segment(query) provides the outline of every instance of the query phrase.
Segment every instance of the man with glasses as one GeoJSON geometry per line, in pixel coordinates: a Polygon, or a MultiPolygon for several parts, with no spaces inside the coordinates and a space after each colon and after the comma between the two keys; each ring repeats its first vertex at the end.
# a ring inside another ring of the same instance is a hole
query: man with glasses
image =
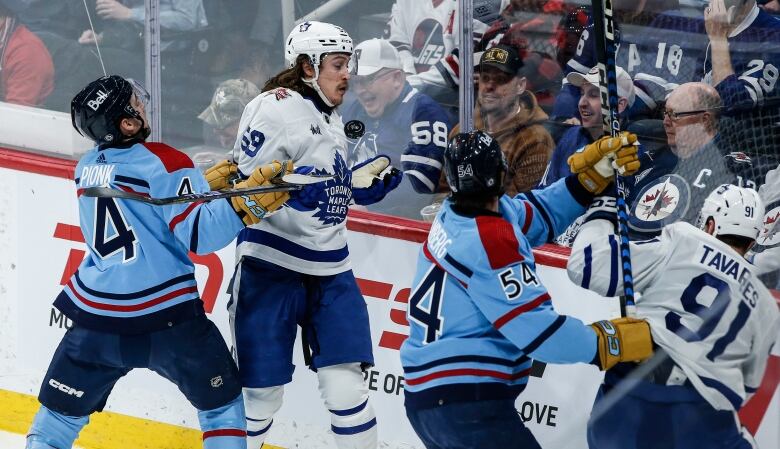
{"type": "Polygon", "coordinates": [[[722,107],[721,98],[712,86],[700,82],[680,84],[670,95],[666,102],[663,123],[668,145],[640,156],[643,170],[629,180],[630,225],[632,230],[643,236],[657,235],[664,225],[677,221],[694,222],[698,211],[707,195],[720,184],[753,185],[745,178],[751,167],[750,160],[744,153],[729,153],[719,130],[719,120],[722,107]]]}
{"type": "MultiPolygon", "coordinates": [[[[543,174],[555,144],[549,133],[542,125],[548,118],[547,114],[540,108],[533,93],[526,89],[527,81],[523,71],[524,64],[515,46],[499,44],[482,53],[478,67],[479,77],[477,102],[474,115],[474,128],[487,131],[499,142],[510,168],[505,180],[506,193],[511,196],[527,191],[536,186],[543,174]]],[[[459,132],[459,128],[455,127],[454,133],[459,132]]]]}
{"type": "Polygon", "coordinates": [[[391,160],[400,160],[406,175],[397,189],[389,193],[382,202],[367,206],[368,209],[420,220],[420,209],[432,202],[441,172],[443,153],[452,124],[442,107],[428,96],[411,87],[406,80],[398,52],[387,40],[372,39],[360,43],[355,49],[358,59],[357,75],[351,80],[351,89],[357,99],[346,107],[343,116],[346,123],[357,121],[365,125],[365,132],[350,142],[348,165],[352,166],[380,154],[390,156],[391,160]]]}

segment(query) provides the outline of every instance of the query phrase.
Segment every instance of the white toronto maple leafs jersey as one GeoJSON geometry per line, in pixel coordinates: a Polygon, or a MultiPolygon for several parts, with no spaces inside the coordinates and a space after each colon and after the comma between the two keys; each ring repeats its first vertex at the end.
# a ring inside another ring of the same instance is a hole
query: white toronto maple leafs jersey
{"type": "Polygon", "coordinates": [[[292,90],[278,88],[259,95],[246,106],[239,124],[239,135],[234,147],[241,173],[248,176],[257,167],[275,160],[292,160],[295,167],[312,166],[316,174],[332,174],[333,179],[324,183],[317,207],[309,209],[291,202],[257,224],[247,228],[238,235],[237,259],[247,255],[299,272],[315,275],[330,275],[339,273],[350,269],[346,236],[345,222],[351,197],[351,173],[345,162],[347,141],[344,133],[342,119],[336,111],[321,111],[313,101],[292,90]]]}
{"type": "Polygon", "coordinates": [[[432,0],[397,0],[392,7],[388,39],[399,51],[404,64],[404,70],[410,73],[421,73],[426,71],[438,61],[450,53],[455,44],[453,40],[454,30],[458,27],[454,24],[457,7],[457,0],[443,0],[438,6],[434,6],[432,0]]]}
{"type": "MultiPolygon", "coordinates": [[[[676,365],[666,385],[684,385],[687,381],[717,410],[737,410],[760,385],[769,353],[780,328],[780,314],[774,299],[756,275],[754,267],[725,243],[687,223],[679,222],[666,226],[658,238],[630,243],[635,289],[640,295],[636,301],[636,315],[649,321],[654,342],[667,352],[676,365]]],[[[621,295],[623,291],[618,249],[619,244],[611,223],[605,220],[593,220],[583,225],[573,247],[568,266],[569,277],[579,285],[607,296],[621,295]]]]}

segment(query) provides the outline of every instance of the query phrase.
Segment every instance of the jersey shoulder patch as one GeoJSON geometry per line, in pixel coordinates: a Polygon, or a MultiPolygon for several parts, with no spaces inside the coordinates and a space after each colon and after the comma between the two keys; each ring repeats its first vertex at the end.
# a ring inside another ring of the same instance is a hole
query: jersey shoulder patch
{"type": "Polygon", "coordinates": [[[491,268],[495,270],[511,264],[523,261],[524,257],[519,253],[519,243],[513,229],[512,225],[501,217],[479,216],[474,220],[476,220],[477,227],[480,239],[487,255],[491,268]]]}
{"type": "Polygon", "coordinates": [[[166,144],[157,142],[148,142],[143,144],[145,148],[146,148],[160,160],[168,173],[171,173],[181,169],[194,168],[194,164],[190,157],[186,154],[166,144]]]}

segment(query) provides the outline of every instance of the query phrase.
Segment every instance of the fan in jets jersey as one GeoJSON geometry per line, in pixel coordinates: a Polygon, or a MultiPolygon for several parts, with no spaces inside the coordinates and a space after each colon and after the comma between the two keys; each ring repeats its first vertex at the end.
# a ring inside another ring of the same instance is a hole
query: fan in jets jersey
{"type": "Polygon", "coordinates": [[[261,94],[247,105],[240,121],[240,134],[235,144],[239,171],[244,174],[273,159],[293,160],[298,168],[314,175],[327,175],[331,178],[309,186],[284,208],[257,225],[245,229],[238,237],[237,264],[229,309],[240,375],[244,388],[250,449],[258,449],[262,446],[276,412],[282,406],[283,386],[291,381],[294,368],[292,357],[298,325],[302,328],[305,350],[312,355],[307,363],[317,374],[322,398],[330,414],[333,434],[340,449],[373,449],[377,443],[376,419],[369,399],[361,368],[373,364],[372,346],[366,305],[351,269],[345,223],[350,203],[369,205],[380,200],[401,182],[401,171],[390,170],[388,157],[377,155],[350,168],[347,164],[347,141],[342,120],[335,108],[342,103],[354,67],[352,38],[341,27],[321,22],[304,22],[295,26],[286,41],[287,69],[268,81],[261,94]]]}
{"type": "MultiPolygon", "coordinates": [[[[751,189],[725,184],[716,188],[707,198],[698,217],[701,230],[686,222],[667,225],[659,238],[630,243],[636,293],[636,316],[649,320],[654,343],[664,350],[668,358],[595,421],[590,421],[588,436],[591,448],[639,448],[652,428],[654,443],[667,448],[750,448],[749,435],[742,435],[735,414],[760,384],[770,350],[780,329],[780,315],[774,299],[758,278],[754,266],[745,260],[744,254],[755,242],[762,225],[764,207],[757,193],[751,189]]],[[[622,295],[621,268],[618,262],[618,241],[611,218],[614,214],[614,198],[604,197],[592,206],[575,242],[568,265],[569,276],[577,284],[606,296],[622,295]]],[[[620,365],[605,376],[602,394],[614,386],[633,368],[629,365],[620,365]]]]}
{"type": "MultiPolygon", "coordinates": [[[[624,68],[634,80],[637,101],[627,112],[629,118],[640,118],[650,115],[676,85],[691,81],[699,81],[704,74],[702,61],[707,45],[707,39],[702,19],[680,15],[672,10],[659,14],[648,14],[653,20],[643,24],[619,21],[619,28],[616,28],[616,39],[619,43],[616,55],[616,65],[624,68]]],[[[582,32],[573,57],[564,68],[564,73],[578,72],[585,74],[597,64],[594,27],[591,22],[582,32]]],[[[565,82],[556,100],[552,116],[561,118],[578,117],[576,108],[579,95],[578,89],[565,82]]]]}
{"type": "Polygon", "coordinates": [[[734,120],[726,133],[732,145],[742,145],[749,151],[777,156],[777,149],[780,144],[780,128],[777,124],[780,114],[778,80],[780,76],[780,19],[757,7],[755,0],[735,1],[714,0],[705,11],[705,23],[710,40],[704,68],[705,74],[704,80],[715,87],[723,100],[726,114],[734,120]]]}
{"type": "Polygon", "coordinates": [[[403,65],[404,70],[408,73],[413,74],[425,72],[441,59],[450,53],[454,46],[453,33],[454,22],[458,4],[456,0],[396,0],[392,7],[389,25],[388,40],[398,49],[403,65]]]}
{"type": "MultiPolygon", "coordinates": [[[[53,304],[76,324],[63,337],[53,356],[39,395],[41,406],[28,433],[26,449],[69,449],[93,412],[102,410],[115,383],[134,368],[149,368],[176,384],[198,411],[205,449],[246,449],[246,429],[240,383],[234,362],[216,326],[207,318],[199,294],[189,253],[204,254],[214,252],[229,244],[246,224],[258,222],[266,212],[279,208],[289,194],[268,193],[204,202],[158,206],[128,199],[85,196],[84,188],[105,187],[151,197],[168,197],[209,191],[209,184],[188,156],[164,144],[145,142],[150,132],[145,112],[146,92],[140,85],[117,76],[106,76],[90,83],[71,102],[72,123],[78,132],[96,142],[97,146],[82,156],[75,170],[81,232],[89,252],[53,304]]],[[[260,167],[236,187],[256,187],[270,181],[270,177],[283,173],[282,163],[260,167]]]]}
{"type": "MultiPolygon", "coordinates": [[[[412,426],[428,448],[452,449],[478,446],[477,442],[489,441],[496,447],[511,449],[540,447],[531,433],[523,425],[514,407],[514,401],[527,383],[532,358],[553,363],[593,363],[605,370],[610,367],[601,332],[606,328],[622,341],[613,361],[643,359],[651,354],[648,330],[643,322],[631,320],[604,321],[589,326],[574,318],[556,314],[549,294],[538,279],[532,248],[551,241],[584,211],[582,203],[593,197],[588,187],[600,192],[610,182],[602,177],[595,188],[575,174],[548,187],[511,198],[502,194],[507,163],[498,142],[482,131],[456,135],[445,152],[445,173],[453,195],[444,203],[420,252],[407,314],[411,330],[400,350],[405,379],[405,407],[412,426]]],[[[586,148],[581,155],[591,161],[580,168],[586,170],[606,155],[619,150],[624,165],[637,158],[634,145],[622,146],[620,138],[604,138],[586,148]]]]}

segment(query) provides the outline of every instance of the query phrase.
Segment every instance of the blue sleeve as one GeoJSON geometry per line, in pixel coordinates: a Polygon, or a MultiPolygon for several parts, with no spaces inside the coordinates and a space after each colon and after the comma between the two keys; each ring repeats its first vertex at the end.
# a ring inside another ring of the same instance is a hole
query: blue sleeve
{"type": "Polygon", "coordinates": [[[546,243],[551,243],[573,223],[575,219],[584,213],[586,205],[590,204],[593,196],[583,188],[575,176],[568,176],[543,189],[538,189],[519,194],[513,198],[502,197],[500,204],[501,210],[509,220],[520,226],[522,232],[532,247],[536,247],[546,243]]]}
{"type": "Polygon", "coordinates": [[[401,163],[404,174],[407,176],[416,192],[421,193],[433,193],[437,190],[440,176],[443,165],[443,155],[447,145],[449,133],[452,127],[448,116],[440,106],[427,96],[423,96],[418,101],[413,113],[411,129],[412,138],[401,157],[401,163]]]}
{"type": "Polygon", "coordinates": [[[577,319],[557,314],[554,309],[549,294],[540,282],[533,263],[520,262],[493,270],[483,270],[474,274],[470,279],[468,286],[469,296],[482,313],[499,332],[530,357],[547,363],[589,363],[595,358],[597,338],[594,331],[577,319]]]}
{"type": "MultiPolygon", "coordinates": [[[[221,199],[207,202],[180,204],[158,207],[160,213],[177,240],[187,247],[192,252],[199,254],[207,254],[218,250],[229,244],[244,226],[242,221],[236,214],[228,200],[221,199]]],[[[153,197],[169,197],[189,193],[202,193],[210,190],[208,184],[198,168],[181,168],[169,174],[163,170],[154,176],[150,176],[150,192],[153,197]]]]}
{"type": "Polygon", "coordinates": [[[551,117],[553,120],[566,119],[573,117],[579,119],[578,103],[580,99],[581,93],[580,89],[566,82],[562,87],[560,91],[556,96],[551,117]]]}

